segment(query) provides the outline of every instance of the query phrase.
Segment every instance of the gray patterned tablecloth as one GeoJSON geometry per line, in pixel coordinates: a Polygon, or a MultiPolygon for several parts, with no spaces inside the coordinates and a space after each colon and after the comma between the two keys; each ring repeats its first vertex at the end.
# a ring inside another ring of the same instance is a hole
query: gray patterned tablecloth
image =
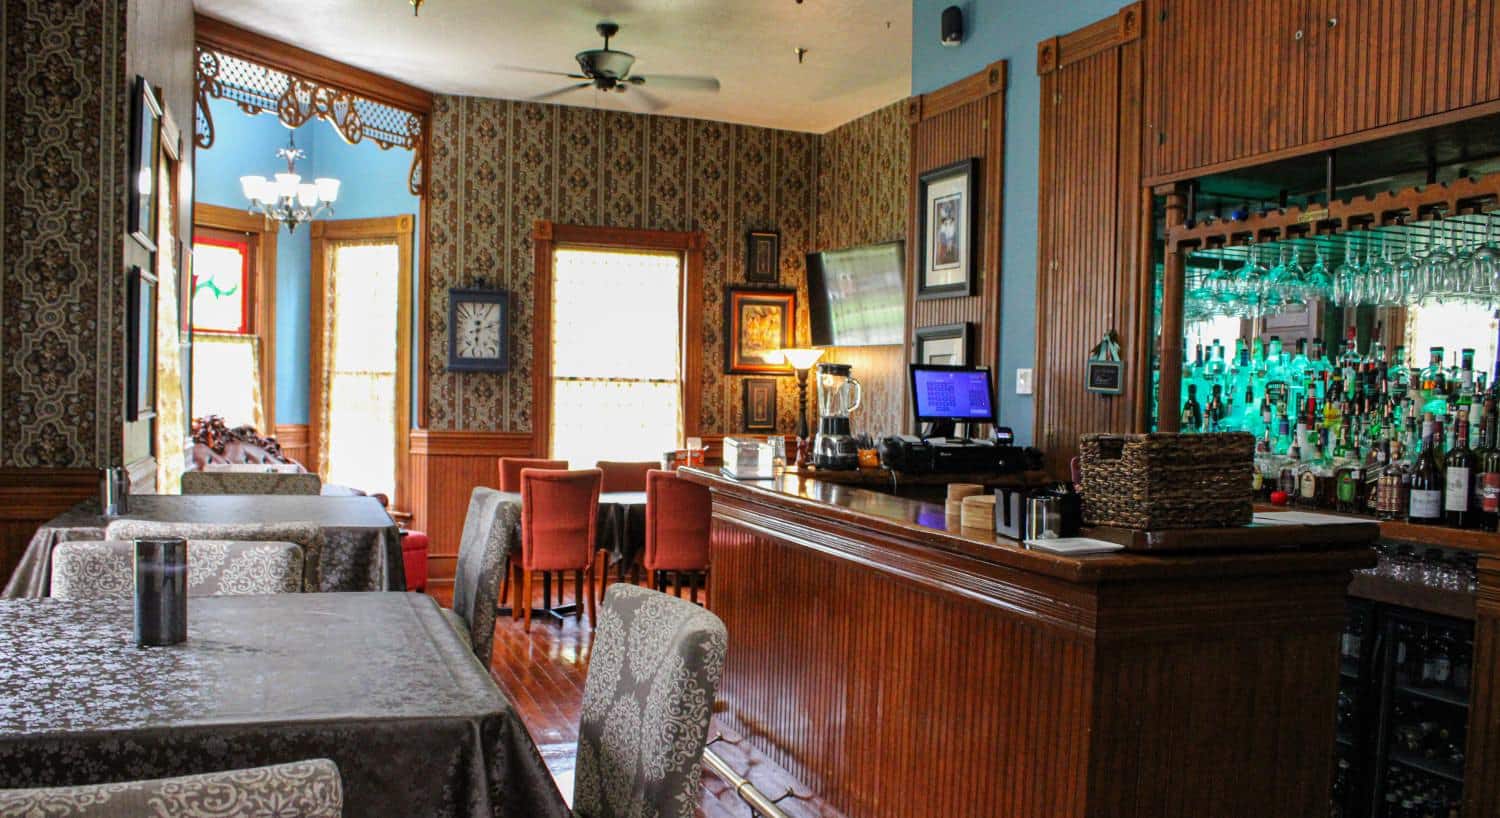
{"type": "MultiPolygon", "coordinates": [[[[600,494],[596,539],[597,548],[609,552],[612,562],[629,565],[644,548],[645,526],[646,492],[605,492],[600,494]]],[[[502,496],[506,502],[512,503],[519,507],[522,495],[514,492],[503,492],[502,496]]],[[[507,551],[519,546],[519,527],[507,551]]]]}
{"type": "MultiPolygon", "coordinates": [[[[130,512],[120,518],[170,522],[192,523],[313,522],[322,528],[325,540],[321,564],[321,591],[406,590],[399,529],[376,498],[268,495],[137,495],[130,497],[130,512]]],[[[86,501],[43,525],[34,536],[0,598],[48,597],[49,593],[52,548],[60,541],[103,540],[105,528],[112,519],[99,515],[97,502],[86,501]]]]}
{"type": "Polygon", "coordinates": [[[132,606],[128,601],[0,600],[0,763],[0,788],[71,785],[166,777],[329,757],[340,767],[349,816],[462,816],[466,818],[564,818],[565,804],[514,708],[427,595],[350,593],[200,598],[189,602],[189,641],[176,647],[137,649],[132,641],[132,606]]]}

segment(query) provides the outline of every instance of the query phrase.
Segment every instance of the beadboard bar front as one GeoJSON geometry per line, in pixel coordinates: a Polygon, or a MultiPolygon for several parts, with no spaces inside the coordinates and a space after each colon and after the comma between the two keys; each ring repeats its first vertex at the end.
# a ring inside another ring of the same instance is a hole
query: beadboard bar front
{"type": "Polygon", "coordinates": [[[731,633],[719,717],[848,816],[1003,816],[1007,818],[1316,815],[1328,808],[1338,645],[1351,570],[1374,564],[1368,544],[1319,545],[1314,539],[1268,535],[1266,549],[1219,554],[1056,556],[1024,549],[985,532],[946,531],[942,506],[806,479],[740,482],[698,468],[682,472],[713,492],[710,600],[731,633]]]}

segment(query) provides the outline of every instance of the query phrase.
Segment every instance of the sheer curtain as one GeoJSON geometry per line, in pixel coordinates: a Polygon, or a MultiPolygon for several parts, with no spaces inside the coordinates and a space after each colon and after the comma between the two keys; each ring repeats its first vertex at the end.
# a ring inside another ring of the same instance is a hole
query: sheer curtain
{"type": "Polygon", "coordinates": [[[323,393],[315,397],[321,424],[319,470],[325,482],[353,486],[371,493],[394,494],[396,434],[396,388],[399,255],[397,245],[389,242],[342,242],[332,246],[324,294],[323,393]]]}
{"type": "Polygon", "coordinates": [[[681,436],[680,305],[681,258],[677,253],[560,249],[555,254],[552,315],[552,457],[569,461],[574,468],[590,467],[598,460],[654,460],[679,445],[681,436]]]}
{"type": "Polygon", "coordinates": [[[259,365],[259,345],[257,336],[213,333],[197,333],[194,337],[193,348],[192,406],[198,417],[214,414],[221,415],[229,427],[250,424],[263,434],[274,434],[266,428],[259,365]]]}

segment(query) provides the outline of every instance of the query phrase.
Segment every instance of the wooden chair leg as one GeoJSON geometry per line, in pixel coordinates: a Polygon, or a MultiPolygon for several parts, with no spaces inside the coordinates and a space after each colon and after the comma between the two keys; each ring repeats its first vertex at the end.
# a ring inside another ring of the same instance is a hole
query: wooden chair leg
{"type": "Polygon", "coordinates": [[[700,575],[696,572],[690,575],[690,601],[696,605],[698,602],[698,589],[700,575]]]}
{"type": "MultiPolygon", "coordinates": [[[[585,571],[587,578],[590,590],[587,596],[587,610],[589,626],[592,632],[596,626],[596,607],[594,595],[592,590],[595,574],[595,567],[598,559],[590,561],[585,571]]],[[[604,570],[607,572],[607,565],[604,570]]]]}
{"type": "Polygon", "coordinates": [[[534,572],[526,571],[524,574],[523,604],[524,608],[523,616],[524,622],[524,630],[529,633],[532,617],[533,581],[534,572]]]}
{"type": "Polygon", "coordinates": [[[507,605],[510,575],[514,569],[508,559],[502,574],[502,583],[500,591],[499,602],[500,607],[504,607],[507,605]]]}
{"type": "Polygon", "coordinates": [[[522,575],[523,567],[517,563],[510,566],[512,593],[513,598],[511,608],[513,621],[519,621],[522,616],[522,605],[529,607],[529,599],[523,600],[521,596],[522,592],[522,575]]]}
{"type": "Polygon", "coordinates": [[[592,574],[592,565],[586,570],[575,570],[575,620],[581,620],[583,616],[584,610],[585,573],[592,574]]]}

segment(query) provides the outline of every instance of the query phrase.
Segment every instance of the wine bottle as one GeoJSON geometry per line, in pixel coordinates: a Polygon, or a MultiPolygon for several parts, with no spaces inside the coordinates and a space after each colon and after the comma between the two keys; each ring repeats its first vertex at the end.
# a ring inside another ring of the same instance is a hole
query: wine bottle
{"type": "Polygon", "coordinates": [[[1180,428],[1183,433],[1198,432],[1202,426],[1203,412],[1197,396],[1197,384],[1188,384],[1188,396],[1182,408],[1180,428]]]}
{"type": "Polygon", "coordinates": [[[1447,525],[1458,528],[1473,528],[1477,521],[1477,515],[1471,513],[1471,488],[1475,467],[1475,457],[1468,445],[1469,428],[1467,412],[1461,409],[1457,414],[1457,427],[1454,447],[1446,454],[1445,467],[1445,492],[1444,519],[1447,525]]]}
{"type": "Polygon", "coordinates": [[[1424,434],[1423,447],[1411,476],[1409,495],[1408,521],[1417,524],[1437,524],[1442,520],[1443,508],[1442,498],[1445,481],[1444,470],[1438,455],[1439,425],[1436,421],[1424,422],[1424,434]]]}
{"type": "Polygon", "coordinates": [[[1485,419],[1485,439],[1483,457],[1478,466],[1480,473],[1477,479],[1481,484],[1480,515],[1480,527],[1491,532],[1500,530],[1500,419],[1496,419],[1500,408],[1490,403],[1485,419]]]}

